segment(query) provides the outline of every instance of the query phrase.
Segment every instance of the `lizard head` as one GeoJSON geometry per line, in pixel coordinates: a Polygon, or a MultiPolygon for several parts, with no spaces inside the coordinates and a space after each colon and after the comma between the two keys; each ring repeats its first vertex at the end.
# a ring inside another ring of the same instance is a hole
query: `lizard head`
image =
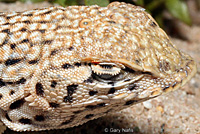
{"type": "Polygon", "coordinates": [[[79,24],[83,24],[87,21],[86,28],[89,32],[88,36],[81,35],[85,49],[81,49],[77,48],[79,57],[83,61],[90,62],[91,64],[92,76],[98,83],[95,88],[108,93],[113,92],[113,97],[118,98],[117,96],[122,99],[129,100],[128,96],[135,97],[135,101],[144,100],[172,91],[181,87],[196,73],[196,64],[192,57],[177,49],[175,45],[170,40],[166,34],[158,25],[154,19],[149,14],[145,12],[143,8],[138,7],[128,4],[115,2],[106,7],[110,10],[99,10],[104,13],[100,19],[83,19],[79,24]]]}
{"type": "MultiPolygon", "coordinates": [[[[30,95],[26,98],[30,106],[38,107],[44,110],[54,110],[63,114],[76,113],[75,122],[78,118],[83,120],[82,122],[96,118],[106,113],[113,111],[122,109],[132,104],[138,103],[177,89],[185,84],[196,72],[196,64],[191,57],[177,49],[175,45],[171,43],[168,37],[151,16],[145,12],[143,8],[138,7],[128,4],[115,2],[104,8],[99,8],[97,5],[89,8],[84,7],[84,12],[87,13],[87,17],[80,17],[70,23],[68,19],[62,20],[63,26],[58,30],[50,49],[51,53],[49,63],[50,66],[43,70],[35,84],[32,84],[34,89],[30,91],[30,95]]],[[[71,12],[79,11],[76,6],[72,8],[71,12]]]]}

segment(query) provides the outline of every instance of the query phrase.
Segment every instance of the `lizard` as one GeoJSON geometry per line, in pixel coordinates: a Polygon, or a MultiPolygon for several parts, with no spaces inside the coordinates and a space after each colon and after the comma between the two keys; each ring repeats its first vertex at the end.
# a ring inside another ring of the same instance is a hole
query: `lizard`
{"type": "Polygon", "coordinates": [[[181,87],[191,79],[196,73],[196,64],[192,57],[177,49],[163,30],[159,26],[152,16],[146,12],[144,8],[129,4],[117,2],[113,2],[106,7],[100,7],[96,5],[90,6],[51,7],[31,10],[22,12],[0,13],[0,120],[9,128],[15,131],[36,131],[68,128],[80,125],[90,120],[92,120],[113,112],[118,111],[136,104],[175,90],[181,87]]]}

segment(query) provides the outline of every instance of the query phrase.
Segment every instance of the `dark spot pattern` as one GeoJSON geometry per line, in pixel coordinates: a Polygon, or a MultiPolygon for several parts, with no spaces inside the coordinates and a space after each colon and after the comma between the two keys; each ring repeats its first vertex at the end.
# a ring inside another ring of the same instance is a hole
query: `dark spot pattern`
{"type": "Polygon", "coordinates": [[[6,16],[7,21],[8,20],[11,19],[11,16],[6,16]]]}
{"type": "Polygon", "coordinates": [[[22,28],[20,31],[24,32],[28,30],[26,28],[22,28]]]}
{"type": "Polygon", "coordinates": [[[73,100],[72,95],[77,88],[78,85],[73,85],[75,84],[67,86],[67,92],[68,90],[67,94],[68,95],[64,97],[63,100],[65,102],[73,103],[72,102],[72,98],[73,100]]]}
{"type": "Polygon", "coordinates": [[[22,60],[20,59],[9,59],[5,61],[5,65],[8,66],[18,63],[22,60]]]}
{"type": "Polygon", "coordinates": [[[117,23],[114,21],[108,21],[109,23],[113,24],[117,23]]]}
{"type": "Polygon", "coordinates": [[[52,81],[50,86],[53,88],[55,88],[57,84],[57,82],[56,81],[52,81]]]}
{"type": "Polygon", "coordinates": [[[39,61],[37,60],[32,60],[27,62],[30,64],[35,64],[39,61]]]}
{"type": "Polygon", "coordinates": [[[42,14],[49,14],[53,11],[51,10],[49,11],[48,11],[42,14]]]}
{"type": "Polygon", "coordinates": [[[3,32],[9,34],[10,34],[10,30],[9,29],[5,29],[0,32],[3,32]]]}
{"type": "Polygon", "coordinates": [[[7,37],[1,45],[2,46],[6,44],[8,44],[9,39],[7,37]]]}
{"type": "Polygon", "coordinates": [[[16,45],[17,44],[10,44],[10,48],[13,49],[15,49],[16,45]]]}
{"type": "Polygon", "coordinates": [[[0,100],[3,96],[2,93],[1,95],[0,93],[0,100]]]}
{"type": "Polygon", "coordinates": [[[30,17],[34,15],[31,13],[26,15],[27,16],[29,16],[30,17]]]}
{"type": "Polygon", "coordinates": [[[26,43],[30,42],[29,41],[29,39],[25,39],[21,41],[21,44],[26,43]]]}
{"type": "Polygon", "coordinates": [[[52,42],[52,40],[46,40],[41,43],[43,44],[51,44],[52,42]]]}
{"type": "Polygon", "coordinates": [[[167,86],[163,88],[163,92],[164,91],[170,87],[168,86],[167,86]]]}
{"type": "Polygon", "coordinates": [[[27,118],[21,118],[19,121],[20,123],[25,124],[31,124],[31,120],[27,118]]]}
{"type": "Polygon", "coordinates": [[[7,112],[5,116],[7,120],[11,122],[12,121],[9,116],[7,112]]]}
{"type": "Polygon", "coordinates": [[[15,93],[12,89],[10,92],[10,95],[13,95],[15,93]]]}
{"type": "Polygon", "coordinates": [[[71,52],[74,48],[72,46],[68,48],[71,52]]]}
{"type": "Polygon", "coordinates": [[[81,63],[75,63],[74,65],[78,67],[81,66],[81,63]]]}
{"type": "Polygon", "coordinates": [[[125,105],[130,105],[138,101],[136,100],[130,100],[126,102],[125,105]]]}
{"type": "Polygon", "coordinates": [[[89,95],[92,96],[98,93],[97,91],[89,91],[89,95]]]}
{"type": "Polygon", "coordinates": [[[27,81],[26,80],[25,78],[21,78],[20,80],[15,83],[18,84],[23,84],[27,81]]]}
{"type": "Polygon", "coordinates": [[[59,104],[52,102],[48,104],[51,106],[49,107],[55,108],[59,107],[59,104]]]}
{"type": "Polygon", "coordinates": [[[73,85],[75,84],[67,86],[67,90],[69,95],[72,95],[77,88],[78,85],[73,85]]]}
{"type": "MultiPolygon", "coordinates": [[[[4,25],[10,25],[10,23],[8,22],[6,23],[2,24],[4,25]]],[[[1,16],[1,15],[0,14],[0,16],[1,16]]]]}
{"type": "Polygon", "coordinates": [[[8,81],[8,82],[5,83],[11,85],[14,84],[16,83],[14,82],[8,81]]]}
{"type": "Polygon", "coordinates": [[[37,23],[45,24],[46,23],[51,23],[48,21],[37,21],[37,23]]]}
{"type": "Polygon", "coordinates": [[[56,54],[58,50],[55,50],[51,51],[51,54],[52,56],[56,54]]]}
{"type": "Polygon", "coordinates": [[[63,99],[64,102],[67,102],[72,103],[72,98],[73,100],[72,96],[65,96],[63,99]]]}
{"type": "Polygon", "coordinates": [[[35,120],[41,122],[39,121],[44,121],[45,119],[46,118],[42,115],[36,115],[34,118],[35,120]]]}
{"type": "Polygon", "coordinates": [[[73,66],[67,63],[66,63],[62,65],[62,68],[67,69],[73,66]]]}
{"type": "Polygon", "coordinates": [[[137,87],[136,84],[130,84],[128,87],[129,90],[131,91],[135,89],[137,87]]]}
{"type": "Polygon", "coordinates": [[[0,87],[7,85],[6,84],[4,81],[3,82],[1,78],[0,81],[0,87]]]}
{"type": "Polygon", "coordinates": [[[93,114],[89,114],[84,117],[87,119],[89,119],[95,115],[93,114]]]}
{"type": "MultiPolygon", "coordinates": [[[[21,79],[15,82],[10,81],[6,82],[4,82],[0,80],[0,85],[1,85],[1,84],[5,86],[7,84],[11,85],[16,84],[24,84],[26,81],[26,79],[22,77],[21,79]]],[[[1,86],[0,86],[0,87],[1,87],[1,86]]]]}
{"type": "Polygon", "coordinates": [[[30,47],[32,47],[38,44],[30,42],[30,47]]]}
{"type": "Polygon", "coordinates": [[[38,82],[35,87],[36,91],[36,94],[40,96],[43,96],[44,93],[42,84],[38,82]]]}
{"type": "Polygon", "coordinates": [[[44,33],[45,33],[45,30],[39,30],[39,32],[44,33]]]}
{"type": "Polygon", "coordinates": [[[16,109],[22,106],[25,102],[25,100],[23,99],[19,100],[18,100],[12,103],[9,108],[12,110],[12,109],[16,109]]]}
{"type": "Polygon", "coordinates": [[[115,93],[116,90],[114,88],[110,88],[110,91],[109,89],[108,94],[112,94],[115,93]]]}
{"type": "Polygon", "coordinates": [[[139,64],[139,60],[135,60],[137,64],[138,62],[139,64]]]}
{"type": "Polygon", "coordinates": [[[23,21],[23,23],[30,24],[32,22],[28,20],[25,21],[23,21]]]}
{"type": "Polygon", "coordinates": [[[177,83],[177,82],[176,82],[172,84],[173,89],[176,85],[177,83]]]}

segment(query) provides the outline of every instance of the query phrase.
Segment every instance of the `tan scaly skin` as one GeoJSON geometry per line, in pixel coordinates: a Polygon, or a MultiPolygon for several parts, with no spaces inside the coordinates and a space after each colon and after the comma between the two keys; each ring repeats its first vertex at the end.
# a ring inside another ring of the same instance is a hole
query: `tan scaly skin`
{"type": "Polygon", "coordinates": [[[73,127],[84,123],[90,120],[103,116],[108,113],[121,110],[135,104],[177,89],[184,85],[196,72],[196,64],[190,56],[178,50],[171,42],[163,30],[158,25],[153,18],[140,7],[124,3],[114,2],[105,7],[93,6],[71,6],[66,8],[60,7],[54,7],[32,10],[23,12],[1,13],[0,16],[0,119],[6,126],[15,131],[35,131],[73,127]]]}

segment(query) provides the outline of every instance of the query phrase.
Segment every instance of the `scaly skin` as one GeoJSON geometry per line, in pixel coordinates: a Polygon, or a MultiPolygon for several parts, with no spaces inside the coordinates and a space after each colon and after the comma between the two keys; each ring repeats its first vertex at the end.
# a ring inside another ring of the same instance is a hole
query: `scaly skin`
{"type": "Polygon", "coordinates": [[[184,85],[196,72],[196,64],[190,56],[178,50],[170,41],[165,33],[157,24],[153,18],[140,7],[124,3],[114,2],[105,7],[93,6],[71,6],[66,8],[60,7],[52,7],[22,12],[4,13],[0,13],[0,117],[2,122],[11,129],[18,131],[35,131],[66,128],[76,126],[114,111],[118,111],[132,105],[155,97],[174,90],[184,85]]]}

